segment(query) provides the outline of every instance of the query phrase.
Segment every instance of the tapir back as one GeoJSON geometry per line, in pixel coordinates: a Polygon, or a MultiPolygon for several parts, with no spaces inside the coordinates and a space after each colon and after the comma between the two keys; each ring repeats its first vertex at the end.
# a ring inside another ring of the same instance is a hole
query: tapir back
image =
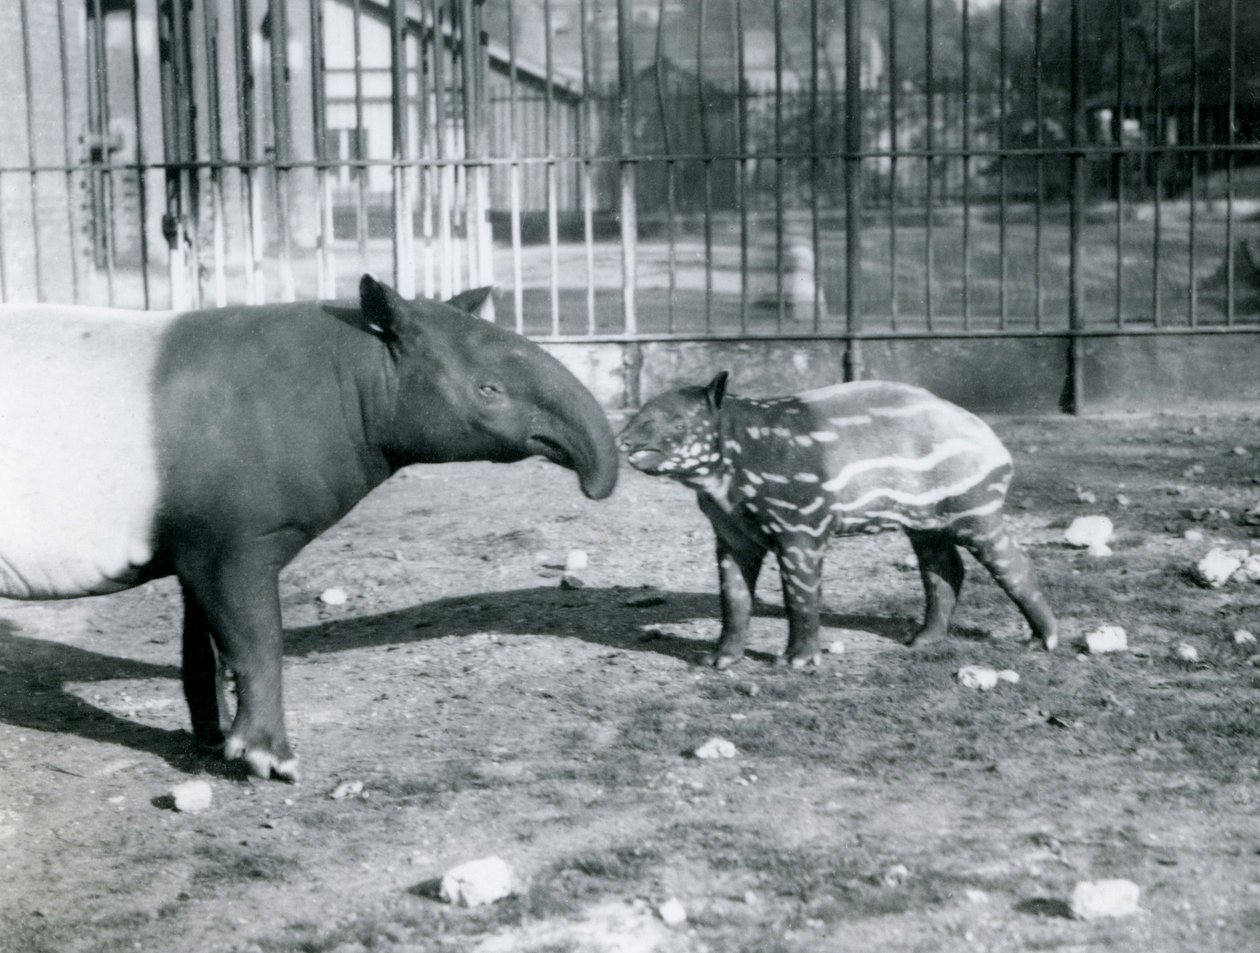
{"type": "Polygon", "coordinates": [[[160,490],[150,380],[163,334],[174,314],[60,306],[9,306],[0,309],[0,567],[0,595],[16,598],[53,598],[115,591],[134,584],[138,573],[153,557],[153,520],[160,490]]]}
{"type": "Polygon", "coordinates": [[[832,532],[858,532],[882,525],[919,529],[939,529],[962,517],[994,512],[1000,508],[1011,476],[1011,457],[989,427],[973,414],[922,389],[890,382],[859,382],[834,386],[781,399],[739,401],[745,414],[762,420],[745,423],[737,439],[740,451],[733,463],[767,482],[780,484],[778,509],[807,515],[832,513],[832,532]]]}

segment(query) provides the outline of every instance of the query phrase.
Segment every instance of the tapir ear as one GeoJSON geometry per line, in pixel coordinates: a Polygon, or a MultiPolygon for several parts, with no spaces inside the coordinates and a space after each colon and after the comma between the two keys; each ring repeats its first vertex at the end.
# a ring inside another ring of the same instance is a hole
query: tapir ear
{"type": "Polygon", "coordinates": [[[724,398],[729,377],[729,371],[723,370],[716,375],[706,387],[706,396],[710,407],[714,410],[720,409],[724,398]]]}
{"type": "Polygon", "coordinates": [[[360,307],[367,331],[382,339],[393,351],[399,346],[404,336],[404,326],[407,322],[408,304],[395,290],[377,280],[370,274],[364,274],[361,278],[359,287],[360,307]]]}
{"type": "Polygon", "coordinates": [[[489,300],[494,286],[486,286],[480,288],[468,290],[460,293],[449,299],[446,303],[460,310],[479,317],[489,300]]]}

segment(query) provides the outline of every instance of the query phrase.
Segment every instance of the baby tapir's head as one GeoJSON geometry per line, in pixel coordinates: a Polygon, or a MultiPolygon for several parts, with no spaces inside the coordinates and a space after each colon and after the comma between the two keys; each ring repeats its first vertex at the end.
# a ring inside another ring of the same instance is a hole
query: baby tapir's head
{"type": "Polygon", "coordinates": [[[707,477],[715,470],[721,458],[719,427],[719,412],[722,405],[729,373],[723,370],[706,386],[688,386],[666,392],[648,401],[628,423],[619,436],[619,445],[635,468],[648,474],[669,476],[682,480],[707,477]]]}

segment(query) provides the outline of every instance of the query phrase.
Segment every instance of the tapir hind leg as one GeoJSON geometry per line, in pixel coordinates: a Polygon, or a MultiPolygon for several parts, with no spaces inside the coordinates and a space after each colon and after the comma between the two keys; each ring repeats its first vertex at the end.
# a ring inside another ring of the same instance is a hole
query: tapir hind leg
{"type": "Polygon", "coordinates": [[[208,749],[221,750],[231,726],[230,710],[227,701],[226,673],[221,661],[209,621],[198,597],[190,588],[184,587],[184,622],[182,644],[182,671],[184,691],[190,714],[194,737],[199,745],[208,749]]]}
{"type": "Polygon", "coordinates": [[[964,564],[951,535],[942,531],[919,531],[911,530],[907,533],[915,552],[926,597],[926,605],[923,626],[910,638],[909,645],[919,646],[938,641],[947,635],[952,616],[965,575],[964,564]]]}
{"type": "Polygon", "coordinates": [[[1000,586],[1015,603],[1030,625],[1034,636],[1047,651],[1055,649],[1058,641],[1058,628],[1056,618],[1039,586],[1030,560],[1010,535],[1000,513],[977,519],[954,527],[956,537],[989,571],[1000,586]]]}
{"type": "MultiPolygon", "coordinates": [[[[227,759],[243,758],[253,774],[265,778],[274,775],[284,780],[297,781],[299,764],[288,743],[284,725],[281,681],[282,635],[278,588],[278,571],[268,559],[252,558],[250,554],[234,554],[180,569],[181,582],[196,595],[221,654],[221,661],[235,673],[238,701],[236,715],[223,748],[227,759]]],[[[203,709],[193,712],[194,718],[207,716],[204,686],[196,694],[203,709]]]]}

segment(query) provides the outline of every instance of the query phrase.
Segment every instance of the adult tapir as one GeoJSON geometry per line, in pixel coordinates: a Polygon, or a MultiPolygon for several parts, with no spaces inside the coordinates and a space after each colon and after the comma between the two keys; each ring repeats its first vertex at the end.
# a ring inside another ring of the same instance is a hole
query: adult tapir
{"type": "Polygon", "coordinates": [[[526,339],[474,316],[489,291],[468,292],[448,302],[404,300],[392,289],[364,275],[358,303],[298,303],[184,312],[142,312],[50,305],[0,307],[0,597],[54,599],[110,593],[173,573],[184,591],[183,682],[195,738],[245,762],[256,776],[297,780],[298,764],[285,733],[281,688],[282,638],[277,573],[304,547],[401,466],[476,459],[510,463],[537,454],[575,471],[586,496],[604,499],[616,485],[618,459],[611,427],[592,395],[554,358],[526,339]],[[236,675],[237,709],[230,726],[220,679],[224,666],[236,675]]]}

